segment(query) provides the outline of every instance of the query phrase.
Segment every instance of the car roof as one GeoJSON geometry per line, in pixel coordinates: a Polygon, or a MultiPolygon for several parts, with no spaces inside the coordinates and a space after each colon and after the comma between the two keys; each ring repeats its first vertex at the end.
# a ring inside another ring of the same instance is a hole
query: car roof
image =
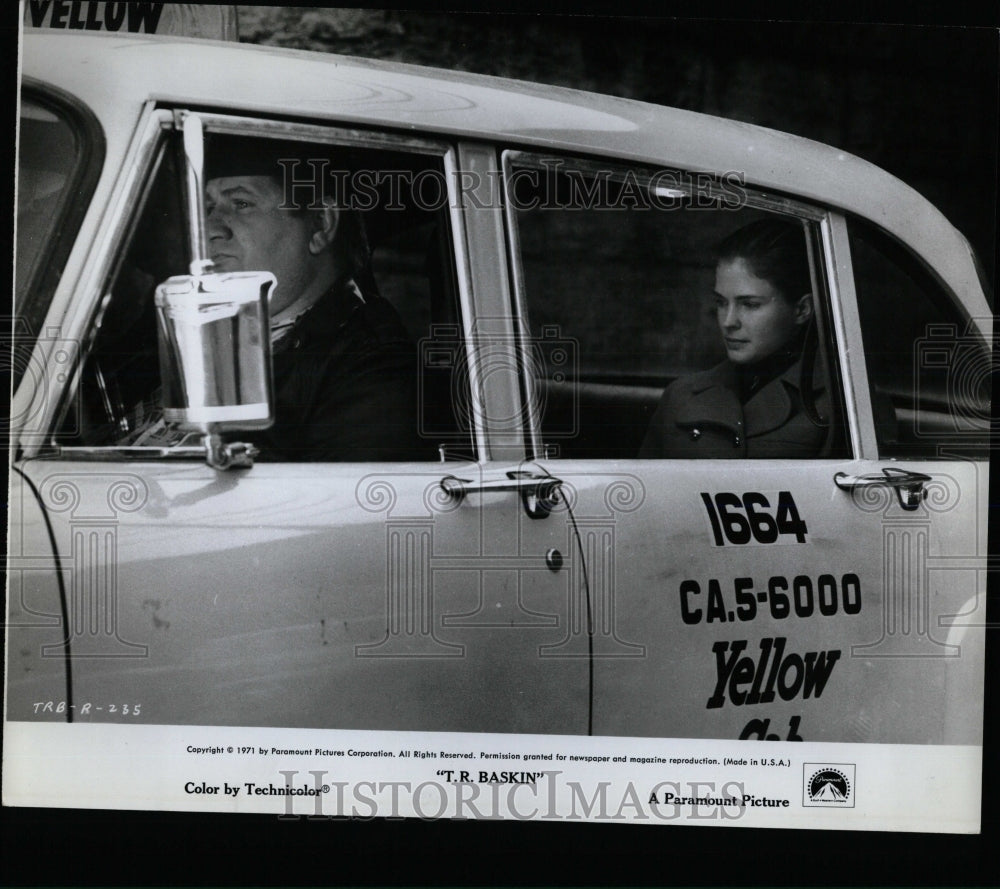
{"type": "Polygon", "coordinates": [[[747,185],[790,194],[869,219],[925,257],[974,315],[988,313],[969,245],[938,210],[912,188],[869,162],[824,144],[754,125],[684,110],[559,87],[383,61],[237,43],[168,37],[27,30],[23,33],[22,75],[59,87],[89,105],[103,125],[108,139],[108,165],[120,160],[142,104],[151,99],[217,109],[390,128],[400,131],[497,142],[514,147],[585,153],[681,169],[743,174],[747,185]]]}

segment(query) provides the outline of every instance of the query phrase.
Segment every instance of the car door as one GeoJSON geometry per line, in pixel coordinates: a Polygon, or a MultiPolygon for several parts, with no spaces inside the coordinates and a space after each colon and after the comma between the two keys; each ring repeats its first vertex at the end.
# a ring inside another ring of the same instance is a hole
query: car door
{"type": "Polygon", "coordinates": [[[50,393],[26,393],[42,432],[27,438],[14,478],[15,497],[33,503],[22,549],[45,559],[59,584],[62,615],[48,603],[43,634],[20,611],[13,646],[23,654],[8,684],[8,717],[186,724],[305,726],[326,728],[580,733],[588,731],[590,678],[572,621],[583,591],[578,542],[564,509],[537,507],[550,482],[524,461],[523,445],[505,440],[504,423],[519,412],[511,321],[490,309],[507,287],[497,276],[496,244],[502,244],[502,212],[458,189],[459,158],[476,161],[476,151],[425,138],[203,113],[205,131],[307,142],[322,156],[352,157],[351,176],[363,176],[376,197],[383,178],[404,189],[398,212],[371,215],[374,278],[415,339],[426,461],[407,463],[302,463],[261,459],[249,468],[210,468],[198,446],[133,447],[114,430],[128,430],[136,394],[147,397],[159,382],[149,288],[164,277],[186,271],[175,109],[146,110],[107,208],[102,241],[76,246],[87,259],[75,288],[77,326],[62,333],[81,344],[78,363],[66,375],[44,351],[34,358],[63,384],[50,393]],[[436,178],[444,200],[417,202],[406,183],[436,178]],[[63,707],[37,712],[38,700],[62,701],[63,707]]]}
{"type": "Polygon", "coordinates": [[[876,304],[899,275],[883,254],[870,261],[875,270],[856,279],[854,236],[843,217],[806,202],[756,191],[736,178],[510,150],[503,155],[512,261],[516,269],[516,309],[525,329],[524,382],[534,408],[526,434],[545,469],[567,481],[586,559],[593,613],[594,734],[610,735],[914,743],[980,743],[990,358],[979,326],[926,272],[887,308],[876,304]],[[810,264],[815,331],[810,349],[813,391],[826,387],[826,408],[809,407],[822,434],[813,452],[794,459],[751,450],[740,426],[716,428],[696,418],[685,428],[691,458],[650,451],[647,435],[666,385],[719,366],[724,356],[711,309],[716,245],[739,228],[761,218],[790,220],[802,231],[802,255],[810,264]],[[708,459],[697,457],[698,438],[721,441],[708,459]]]}

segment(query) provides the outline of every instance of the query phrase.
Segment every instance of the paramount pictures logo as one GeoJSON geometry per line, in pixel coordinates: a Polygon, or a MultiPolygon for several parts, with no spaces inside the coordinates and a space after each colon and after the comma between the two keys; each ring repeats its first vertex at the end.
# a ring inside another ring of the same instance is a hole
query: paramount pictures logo
{"type": "Polygon", "coordinates": [[[828,807],[851,808],[855,807],[855,764],[805,763],[803,767],[803,807],[828,807]]]}

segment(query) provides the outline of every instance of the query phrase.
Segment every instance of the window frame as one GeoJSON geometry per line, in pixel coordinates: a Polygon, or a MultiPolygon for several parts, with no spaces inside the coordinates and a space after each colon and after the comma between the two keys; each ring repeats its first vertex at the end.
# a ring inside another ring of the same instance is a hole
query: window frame
{"type": "MultiPolygon", "coordinates": [[[[862,376],[856,390],[862,394],[860,401],[868,403],[865,415],[870,423],[870,439],[866,439],[866,452],[879,461],[908,463],[964,459],[940,451],[952,442],[960,452],[964,440],[945,441],[936,455],[922,454],[906,455],[894,454],[890,443],[880,447],[870,392],[878,381],[870,378],[866,359],[865,344],[854,259],[851,247],[852,237],[865,241],[864,232],[852,234],[852,226],[871,230],[875,237],[875,242],[868,241],[869,249],[877,253],[881,260],[893,266],[912,280],[915,287],[923,291],[928,303],[937,310],[954,313],[961,327],[960,336],[977,336],[986,352],[993,354],[991,339],[984,332],[979,319],[970,311],[968,306],[924,257],[873,220],[856,214],[833,214],[836,236],[834,241],[839,267],[845,270],[843,286],[850,292],[849,306],[853,310],[849,321],[856,333],[856,352],[864,363],[862,376]],[[917,276],[923,276],[935,290],[930,293],[906,266],[910,265],[917,276]],[[878,240],[884,241],[888,250],[882,250],[878,240]]],[[[984,292],[989,302],[985,273],[970,245],[966,242],[984,292]]]]}
{"type": "MultiPolygon", "coordinates": [[[[39,291],[44,279],[64,269],[101,175],[106,153],[105,134],[96,116],[84,103],[58,87],[25,76],[18,95],[18,117],[24,102],[31,102],[56,116],[69,127],[76,141],[76,156],[64,188],[64,195],[47,236],[23,282],[16,282],[15,303],[18,289],[24,294],[23,304],[14,305],[15,317],[24,321],[15,325],[13,350],[27,358],[34,350],[58,287],[58,279],[53,282],[46,299],[39,291]]],[[[24,375],[17,370],[26,363],[15,359],[13,363],[13,386],[16,391],[24,375]]],[[[20,149],[19,145],[18,167],[20,163],[20,149]]]]}
{"type": "MultiPolygon", "coordinates": [[[[860,456],[864,437],[858,427],[858,401],[854,395],[847,363],[850,324],[846,324],[841,309],[842,297],[837,266],[832,259],[832,227],[834,215],[829,210],[787,195],[757,188],[742,181],[740,186],[749,208],[776,213],[809,224],[810,265],[816,277],[818,307],[816,312],[821,355],[826,365],[835,416],[847,436],[846,446],[850,453],[833,459],[849,459],[860,456]]],[[[665,165],[656,167],[622,158],[604,158],[509,148],[501,149],[505,218],[508,237],[508,261],[512,283],[511,300],[519,331],[531,330],[515,202],[510,199],[514,168],[546,170],[558,163],[560,172],[603,173],[611,170],[613,178],[623,178],[630,174],[641,184],[649,184],[657,174],[667,172],[678,182],[695,181],[713,197],[732,195],[721,183],[718,175],[702,171],[690,171],[665,165]]],[[[545,459],[547,450],[538,418],[526,410],[525,446],[531,459],[545,459]]],[[[533,361],[528,360],[525,343],[519,342],[519,370],[522,383],[522,399],[529,404],[529,391],[540,382],[532,376],[533,361]]],[[[693,189],[678,185],[677,190],[692,194],[693,189]]],[[[853,328],[860,343],[860,329],[855,321],[853,328]]],[[[619,456],[601,459],[618,460],[631,458],[619,456]]],[[[868,404],[868,424],[873,424],[868,404]]]]}
{"type": "MultiPolygon", "coordinates": [[[[94,282],[93,299],[86,308],[81,348],[77,350],[73,371],[47,427],[44,445],[56,455],[77,460],[139,459],[160,461],[167,458],[162,449],[150,448],[148,453],[122,445],[65,446],[56,440],[80,388],[82,371],[93,348],[110,294],[109,288],[125,255],[134,223],[139,218],[167,147],[170,133],[178,131],[180,113],[196,113],[201,119],[206,133],[307,142],[312,144],[413,153],[440,159],[446,182],[450,236],[458,306],[467,361],[471,367],[475,362],[465,320],[472,314],[473,293],[464,246],[466,239],[464,222],[456,190],[458,162],[456,145],[441,138],[407,135],[351,127],[337,122],[302,122],[216,110],[207,110],[182,102],[168,104],[148,102],[135,138],[126,157],[123,180],[115,186],[106,217],[115,221],[95,239],[92,256],[82,280],[94,282]]],[[[471,417],[470,443],[481,460],[487,444],[481,430],[482,418],[478,413],[471,417]]],[[[201,450],[179,447],[176,457],[201,457],[201,450]]],[[[475,406],[480,400],[470,396],[468,403],[475,406]]]]}

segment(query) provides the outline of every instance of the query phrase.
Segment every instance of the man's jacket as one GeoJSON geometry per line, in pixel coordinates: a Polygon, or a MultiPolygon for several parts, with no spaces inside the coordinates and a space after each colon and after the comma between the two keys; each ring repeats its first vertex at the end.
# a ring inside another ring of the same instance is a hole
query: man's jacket
{"type": "Polygon", "coordinates": [[[276,422],[270,429],[239,437],[252,440],[261,450],[260,461],[398,461],[435,459],[434,444],[423,444],[418,436],[417,383],[417,354],[395,309],[382,297],[363,295],[348,281],[332,287],[274,346],[273,357],[276,422]]]}

